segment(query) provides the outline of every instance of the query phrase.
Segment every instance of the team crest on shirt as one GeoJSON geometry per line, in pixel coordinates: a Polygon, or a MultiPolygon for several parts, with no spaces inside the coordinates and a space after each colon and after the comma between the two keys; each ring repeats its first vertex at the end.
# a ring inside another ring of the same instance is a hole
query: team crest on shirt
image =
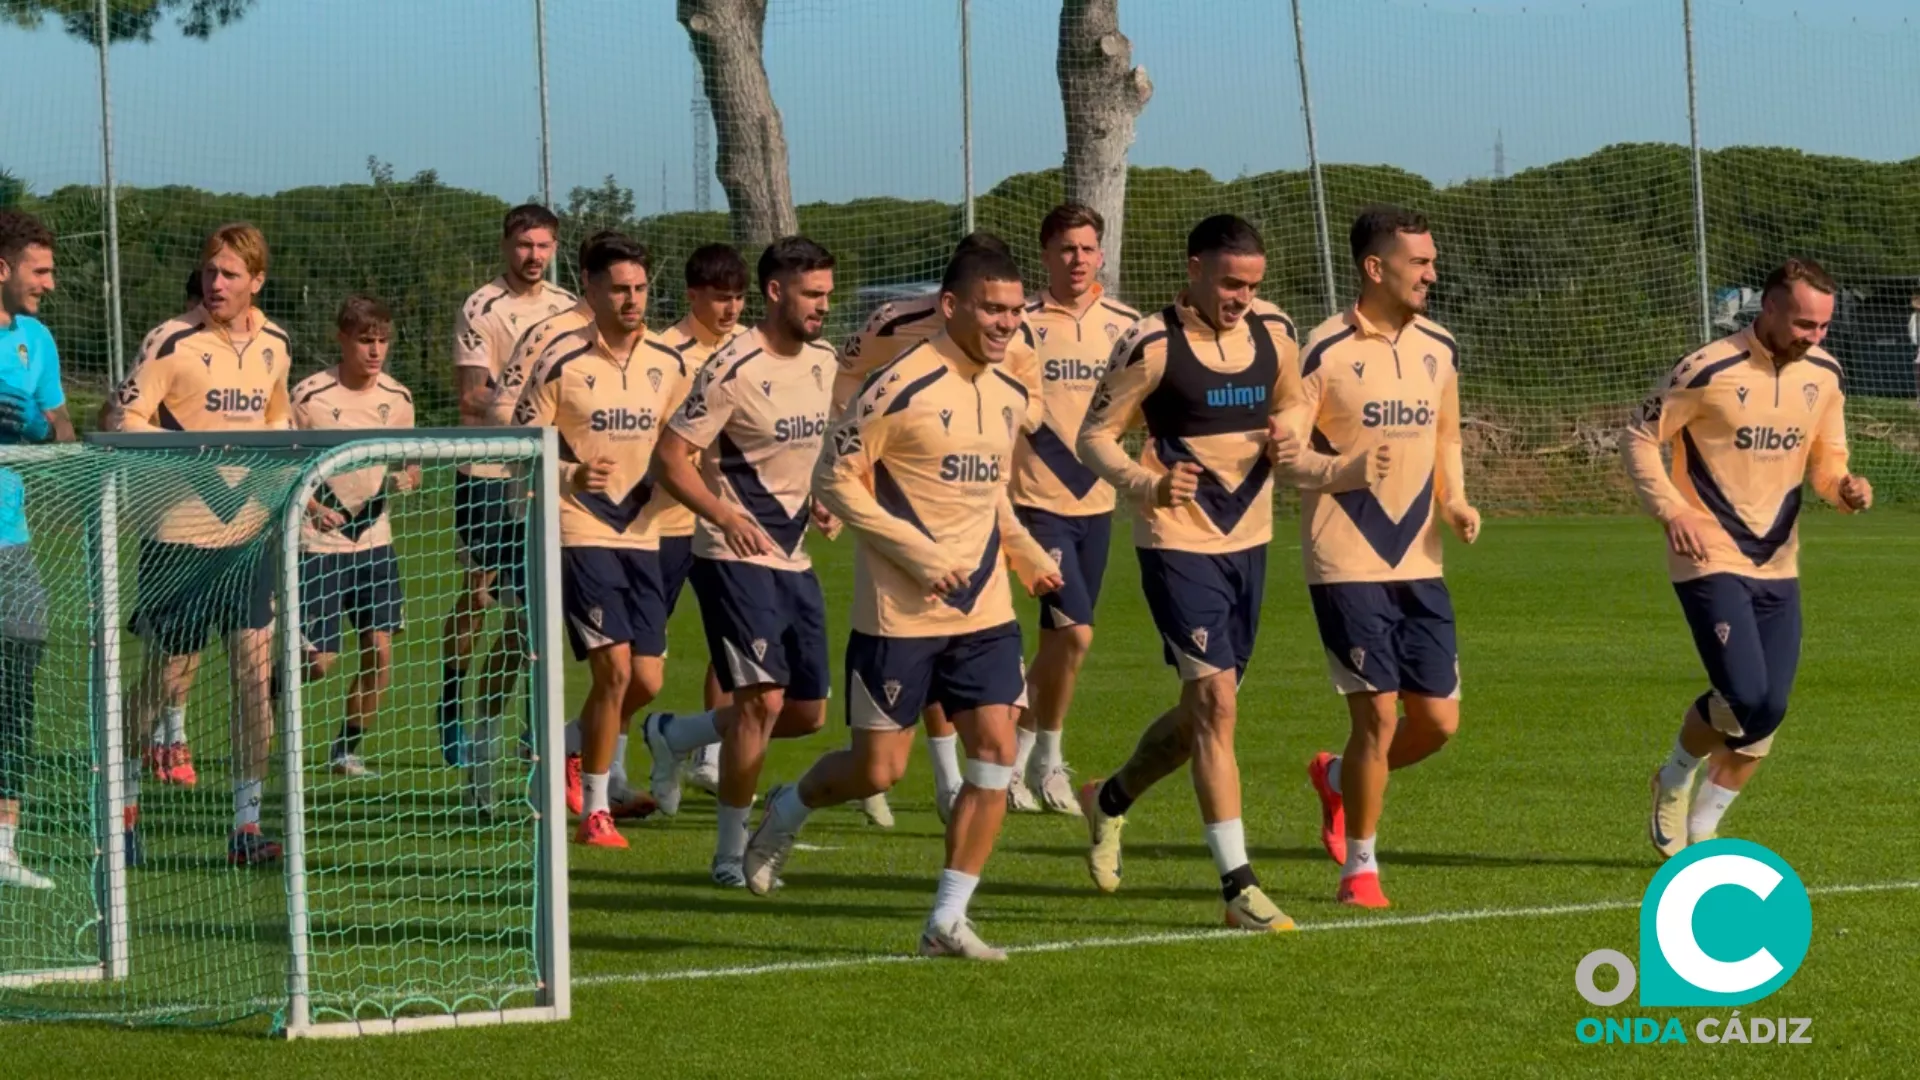
{"type": "Polygon", "coordinates": [[[1366,650],[1362,647],[1354,646],[1349,651],[1349,659],[1353,670],[1357,673],[1364,671],[1364,663],[1366,656],[1366,650]]]}
{"type": "Polygon", "coordinates": [[[603,623],[604,613],[601,607],[595,606],[588,611],[588,618],[594,627],[601,627],[603,623]]]}
{"type": "Polygon", "coordinates": [[[1749,388],[1743,385],[1736,388],[1736,394],[1741,408],[1744,409],[1749,393],[1749,388]]]}
{"type": "Polygon", "coordinates": [[[24,342],[18,343],[17,352],[20,361],[23,366],[29,364],[30,360],[28,347],[24,342]]]}
{"type": "Polygon", "coordinates": [[[1437,379],[1437,358],[1433,353],[1428,353],[1423,356],[1423,364],[1429,376],[1430,381],[1437,379]]]}
{"type": "Polygon", "coordinates": [[[823,370],[820,365],[816,364],[811,367],[811,374],[817,391],[824,390],[823,370]]]}
{"type": "Polygon", "coordinates": [[[1014,417],[1014,410],[1009,406],[1002,409],[1002,415],[1008,438],[1012,438],[1015,430],[1014,417]]]}
{"type": "Polygon", "coordinates": [[[946,408],[939,409],[939,416],[943,426],[943,430],[950,432],[950,424],[953,410],[946,408]]]}
{"type": "Polygon", "coordinates": [[[1363,379],[1365,365],[1364,361],[1355,361],[1350,365],[1355,375],[1356,379],[1363,379]]]}
{"type": "Polygon", "coordinates": [[[896,704],[902,689],[901,681],[889,679],[882,683],[882,692],[888,706],[892,707],[896,704]]]}
{"type": "Polygon", "coordinates": [[[751,643],[751,649],[757,662],[764,660],[768,646],[766,639],[762,638],[756,638],[751,643]]]}
{"type": "Polygon", "coordinates": [[[266,365],[270,368],[274,360],[274,352],[272,348],[267,348],[262,353],[263,359],[266,365]]]}
{"type": "Polygon", "coordinates": [[[1195,646],[1203,652],[1206,650],[1209,637],[1209,633],[1207,629],[1203,627],[1199,627],[1190,630],[1190,636],[1195,646]]]}
{"type": "Polygon", "coordinates": [[[649,368],[647,371],[647,376],[651,389],[655,392],[659,391],[663,377],[662,369],[656,368],[649,368]]]}
{"type": "Polygon", "coordinates": [[[1714,631],[1716,637],[1723,647],[1728,643],[1730,636],[1730,625],[1726,622],[1720,622],[1715,624],[1714,631]]]}
{"type": "Polygon", "coordinates": [[[1107,322],[1104,326],[1105,333],[1109,340],[1110,344],[1116,341],[1121,331],[1119,324],[1112,322],[1107,322]]]}
{"type": "Polygon", "coordinates": [[[845,424],[834,430],[834,451],[838,457],[846,457],[858,454],[863,450],[862,440],[858,429],[851,424],[845,424]]]}
{"type": "Polygon", "coordinates": [[[377,408],[377,414],[383,425],[389,420],[391,409],[390,404],[386,403],[381,403],[377,408]]]}
{"type": "Polygon", "coordinates": [[[1820,392],[1817,384],[1810,382],[1803,385],[1803,398],[1809,411],[1813,410],[1818,400],[1820,392]]]}

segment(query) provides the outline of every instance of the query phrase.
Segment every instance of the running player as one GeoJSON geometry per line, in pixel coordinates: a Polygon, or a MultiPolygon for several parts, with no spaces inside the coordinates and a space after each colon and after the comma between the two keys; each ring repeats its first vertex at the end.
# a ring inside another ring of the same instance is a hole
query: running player
{"type": "Polygon", "coordinates": [[[1208,846],[1221,882],[1227,925],[1253,931],[1291,930],[1292,921],[1262,892],[1247,856],[1235,744],[1237,687],[1252,656],[1264,590],[1267,545],[1271,537],[1272,467],[1267,454],[1269,417],[1298,396],[1297,349],[1282,317],[1254,318],[1254,292],[1266,273],[1264,246],[1253,226],[1232,215],[1216,215],[1197,224],[1188,236],[1188,286],[1170,306],[1143,319],[1117,344],[1077,440],[1079,459],[1134,502],[1134,537],[1147,604],[1162,638],[1164,656],[1182,680],[1178,703],[1148,726],[1130,760],[1108,780],[1086,784],[1079,794],[1090,832],[1089,870],[1098,888],[1111,893],[1120,885],[1120,836],[1126,812],[1153,784],[1190,761],[1208,846]],[[1120,443],[1135,414],[1144,416],[1148,441],[1136,463],[1120,443]]]}
{"type": "Polygon", "coordinates": [[[621,722],[651,701],[663,683],[666,618],[657,547],[645,514],[653,491],[646,472],[660,428],[662,406],[680,377],[681,358],[644,327],[651,259],[646,247],[617,233],[592,242],[582,259],[583,288],[594,315],[594,325],[552,339],[535,365],[539,381],[528,383],[516,412],[516,423],[557,427],[563,447],[561,472],[568,491],[561,504],[562,602],[574,655],[588,664],[593,681],[580,717],[581,753],[567,768],[581,774],[580,824],[573,842],[611,848],[627,848],[614,819],[651,813],[651,799],[620,807],[610,802],[610,772],[621,722]]]}
{"type": "MultiPolygon", "coordinates": [[[[690,371],[697,372],[717,350],[744,330],[739,324],[749,283],[749,269],[739,252],[728,244],[704,244],[689,256],[684,271],[688,314],[661,336],[682,354],[690,371]]],[[[674,609],[692,567],[695,516],[661,490],[655,496],[664,503],[654,520],[659,531],[663,575],[671,613],[674,609]]],[[[719,743],[711,743],[691,753],[683,763],[684,779],[717,796],[719,779],[719,743]]],[[[708,665],[703,691],[703,708],[714,709],[728,702],[712,664],[708,665]]]]}
{"type": "Polygon", "coordinates": [[[1415,764],[1443,748],[1458,727],[1460,680],[1453,608],[1442,574],[1441,519],[1467,544],[1477,539],[1481,519],[1466,497],[1460,436],[1457,347],[1454,338],[1424,314],[1435,275],[1435,244],[1424,216],[1396,206],[1364,208],[1350,229],[1350,248],[1360,279],[1357,303],[1314,328],[1301,355],[1302,399],[1277,424],[1273,455],[1284,476],[1304,489],[1300,528],[1305,575],[1334,687],[1346,698],[1351,731],[1343,754],[1320,753],[1309,765],[1309,776],[1322,802],[1322,843],[1342,868],[1337,901],[1369,909],[1389,906],[1380,886],[1375,839],[1390,770],[1415,764]],[[1373,456],[1373,472],[1354,482],[1373,456]]]}
{"type": "MultiPolygon", "coordinates": [[[[466,571],[465,585],[445,623],[442,639],[443,677],[439,714],[443,756],[451,766],[463,761],[462,695],[464,678],[488,609],[498,601],[503,609],[501,629],[484,661],[474,704],[484,726],[496,728],[528,662],[518,583],[525,556],[525,492],[507,464],[476,463],[460,466],[455,479],[454,522],[466,571]]],[[[466,426],[489,426],[490,404],[519,337],[537,323],[574,305],[576,297],[546,280],[547,268],[555,253],[559,219],[544,207],[528,204],[512,208],[504,218],[501,243],[504,272],[469,296],[456,321],[453,359],[461,421],[466,426]]]]}
{"type": "MultiPolygon", "coordinates": [[[[47,637],[47,600],[29,546],[23,481],[17,473],[0,469],[0,886],[49,889],[54,882],[26,866],[19,853],[20,800],[28,791],[33,753],[36,672],[47,637]]],[[[20,211],[0,210],[0,356],[18,360],[0,365],[0,443],[72,442],[75,438],[61,383],[58,353],[53,338],[37,317],[42,297],[55,290],[54,234],[37,219],[20,211]]]]}
{"type": "Polygon", "coordinates": [[[721,742],[714,882],[734,888],[746,884],[742,866],[749,817],[769,739],[807,736],[823,727],[831,680],[824,597],[803,542],[809,522],[831,534],[838,524],[810,498],[811,475],[826,434],[833,355],[819,340],[829,308],[835,260],[824,248],[802,236],[774,241],[760,257],[757,274],[766,308],[764,320],[711,356],[656,449],[653,472],[667,492],[700,518],[691,577],[721,691],[731,695],[731,704],[693,715],[654,714],[646,720],[645,735],[653,761],[652,789],[664,812],[678,811],[678,756],[708,742],[721,742]]]}
{"type": "MultiPolygon", "coordinates": [[[[358,665],[346,697],[344,724],[331,749],[331,770],[352,779],[372,776],[359,749],[391,682],[393,634],[404,627],[404,598],[387,505],[387,494],[412,491],[419,487],[419,467],[412,464],[398,471],[377,464],[333,477],[317,491],[302,529],[301,614],[309,681],[326,677],[338,661],[349,622],[357,635],[358,665]]],[[[291,393],[294,425],[307,430],[411,428],[415,422],[412,393],[384,370],[392,332],[392,313],[379,299],[354,294],[345,300],[336,315],[336,338],[340,352],[339,364],[305,379],[291,393]]]]}
{"type": "Polygon", "coordinates": [[[1664,857],[1717,835],[1722,816],[1767,755],[1787,711],[1801,646],[1797,519],[1803,482],[1845,513],[1870,508],[1874,491],[1865,477],[1849,473],[1841,367],[1820,345],[1832,324],[1835,281],[1811,259],[1790,259],[1770,274],[1763,285],[1761,312],[1751,326],[1685,357],[1640,408],[1622,443],[1626,467],[1646,508],[1667,530],[1669,572],[1711,686],[1685,712],[1672,754],[1653,775],[1649,839],[1664,857]],[[1702,759],[1711,763],[1696,795],[1691,788],[1702,759]],[[1671,450],[1671,472],[1660,460],[1663,445],[1671,450]]]}
{"type": "Polygon", "coordinates": [[[847,718],[853,730],[853,748],[823,755],[797,784],[776,787],[747,851],[747,883],[756,895],[770,892],[810,811],[886,790],[902,775],[912,747],[912,727],[927,702],[939,701],[966,743],[964,783],[949,817],[944,865],[931,914],[918,943],[921,955],[1002,961],[1007,954],[982,942],[966,915],[1003,820],[1014,748],[1015,708],[1024,691],[1021,637],[1005,569],[1009,560],[1034,592],[1052,592],[1061,585],[1058,569],[1013,515],[1005,480],[1029,398],[1028,388],[1000,368],[1019,333],[1024,300],[1017,265],[1005,254],[981,250],[958,255],[949,266],[940,293],[945,330],[874,374],[838,422],[814,472],[814,491],[851,525],[859,539],[852,624],[847,651],[847,718]]]}
{"type": "MultiPolygon", "coordinates": [[[[839,354],[833,397],[836,414],[845,407],[871,373],[944,329],[939,289],[919,297],[884,304],[872,313],[860,332],[848,339],[839,354]]],[[[928,752],[935,778],[936,812],[944,823],[962,782],[957,731],[946,719],[937,701],[929,704],[924,717],[928,752]]],[[[1032,331],[1023,319],[1017,340],[1011,345],[1002,369],[1020,379],[1031,393],[1026,427],[1030,430],[1040,422],[1044,405],[1032,331]]],[[[985,250],[1012,256],[1004,240],[991,232],[977,231],[962,238],[953,252],[956,259],[973,250],[985,250]]],[[[861,801],[862,810],[877,825],[891,828],[894,818],[883,794],[861,801]]]]}
{"type": "MultiPolygon", "coordinates": [[[[243,494],[245,469],[222,468],[220,478],[236,494],[190,492],[163,513],[154,536],[141,542],[137,570],[139,591],[130,626],[148,645],[146,672],[129,713],[129,745],[145,745],[164,700],[170,727],[183,715],[198,656],[212,634],[224,634],[232,684],[239,701],[232,735],[234,814],[228,852],[231,864],[246,865],[277,860],[281,849],[260,830],[260,810],[273,730],[270,684],[275,560],[259,537],[271,514],[258,500],[243,494]]],[[[261,231],[246,223],[216,229],[202,249],[203,305],[154,329],[145,339],[140,360],[116,392],[108,427],[123,432],[213,432],[286,430],[291,424],[287,382],[290,360],[288,335],[253,305],[265,283],[269,253],[261,231]]],[[[140,758],[128,755],[126,827],[131,839],[138,814],[140,758]]],[[[137,844],[129,843],[130,862],[137,861],[137,844]]]]}
{"type": "Polygon", "coordinates": [[[1139,313],[1108,298],[1095,278],[1103,263],[1101,244],[1105,223],[1099,212],[1078,203],[1065,203],[1051,210],[1040,225],[1042,260],[1047,273],[1047,288],[1026,306],[1026,321],[1034,333],[1041,372],[1044,422],[1020,438],[1014,455],[1010,496],[1021,521],[1060,567],[1064,587],[1040,599],[1038,649],[1028,676],[1029,704],[1021,718],[1008,804],[1012,810],[1081,814],[1061,751],[1062,730],[1080,669],[1093,638],[1092,621],[1108,557],[1114,490],[1075,456],[1074,448],[1086,409],[1116,341],[1140,318],[1139,313]]]}

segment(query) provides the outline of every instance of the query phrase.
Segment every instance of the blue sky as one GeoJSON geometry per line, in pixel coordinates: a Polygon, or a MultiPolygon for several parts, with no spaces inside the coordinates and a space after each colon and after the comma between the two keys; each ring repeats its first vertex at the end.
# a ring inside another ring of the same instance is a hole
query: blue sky
{"type": "MultiPolygon", "coordinates": [[[[368,155],[391,161],[402,176],[433,167],[445,181],[514,199],[538,191],[538,121],[531,0],[263,0],[243,22],[202,44],[164,27],[152,44],[120,44],[111,54],[120,180],[256,193],[365,179],[368,155]]],[[[1319,141],[1324,161],[1397,164],[1441,183],[1493,173],[1496,137],[1511,171],[1583,154],[1611,142],[1687,140],[1679,0],[1306,0],[1304,18],[1319,141]]],[[[786,125],[795,195],[802,202],[880,194],[958,200],[962,190],[958,0],[773,0],[766,45],[770,76],[786,125]]],[[[1903,0],[1700,0],[1696,3],[1702,133],[1706,146],[1763,143],[1888,161],[1920,155],[1920,29],[1903,0]]],[[[1291,16],[1284,0],[1121,0],[1122,24],[1157,88],[1138,126],[1134,163],[1204,169],[1222,177],[1305,164],[1291,16]]],[[[634,190],[642,213],[693,205],[693,61],[670,0],[547,0],[554,181],[558,193],[612,173],[634,190]]],[[[982,192],[1009,173],[1057,164],[1065,141],[1053,59],[1059,0],[973,0],[975,185],[982,192]]],[[[34,33],[0,27],[8,90],[0,124],[0,165],[40,190],[98,179],[98,78],[92,50],[49,25],[34,33]]]]}

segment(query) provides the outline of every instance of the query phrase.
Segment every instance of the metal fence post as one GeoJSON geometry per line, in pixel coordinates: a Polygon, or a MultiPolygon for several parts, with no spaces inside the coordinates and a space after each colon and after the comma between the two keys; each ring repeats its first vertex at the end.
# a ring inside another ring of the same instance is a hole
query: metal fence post
{"type": "Polygon", "coordinates": [[[125,376],[122,317],[122,285],[121,281],[115,164],[113,145],[109,66],[109,31],[108,0],[97,0],[95,14],[100,94],[105,215],[107,276],[106,287],[109,330],[107,341],[111,380],[116,386],[125,376]]]}
{"type": "Polygon", "coordinates": [[[975,228],[975,205],[974,186],[970,34],[970,0],[960,0],[960,51],[963,130],[962,134],[964,221],[964,233],[971,234],[975,228]]]}
{"type": "Polygon", "coordinates": [[[1317,142],[1304,41],[1304,31],[1300,0],[1292,0],[1292,13],[1311,187],[1314,204],[1317,240],[1321,260],[1327,313],[1334,311],[1338,304],[1325,194],[1325,186],[1317,149],[1317,142]]]}
{"type": "Polygon", "coordinates": [[[1699,130],[1695,51],[1693,33],[1693,12],[1691,0],[1682,0],[1684,37],[1686,53],[1686,80],[1696,241],[1696,253],[1700,295],[1702,343],[1713,339],[1710,280],[1708,262],[1708,239],[1704,193],[1703,163],[1699,130]]]}

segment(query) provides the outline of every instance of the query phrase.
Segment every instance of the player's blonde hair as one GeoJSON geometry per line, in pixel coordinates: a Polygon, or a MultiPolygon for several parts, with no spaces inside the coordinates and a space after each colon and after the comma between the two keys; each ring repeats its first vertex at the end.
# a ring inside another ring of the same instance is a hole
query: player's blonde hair
{"type": "Polygon", "coordinates": [[[202,249],[201,260],[203,264],[209,262],[224,249],[230,249],[239,256],[250,274],[265,274],[269,263],[269,249],[263,233],[255,226],[244,221],[222,225],[209,236],[202,249]]]}

